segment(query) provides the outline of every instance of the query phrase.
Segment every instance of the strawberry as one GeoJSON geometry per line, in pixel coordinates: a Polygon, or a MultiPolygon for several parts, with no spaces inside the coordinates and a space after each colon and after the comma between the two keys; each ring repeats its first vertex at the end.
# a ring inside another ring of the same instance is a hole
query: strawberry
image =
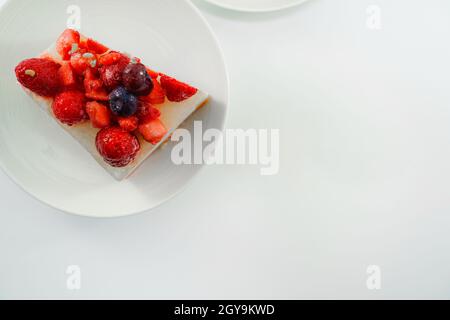
{"type": "Polygon", "coordinates": [[[161,85],[164,90],[169,101],[176,102],[180,102],[185,100],[191,97],[197,93],[197,89],[186,84],[178,81],[177,80],[166,75],[161,75],[160,81],[161,85]]]}
{"type": "Polygon", "coordinates": [[[104,89],[103,83],[100,79],[96,77],[95,72],[95,70],[88,68],[85,74],[84,85],[86,97],[93,100],[102,101],[109,101],[109,97],[108,93],[105,88],[104,89]]]}
{"type": "Polygon", "coordinates": [[[94,40],[89,38],[88,40],[87,38],[86,44],[88,51],[93,52],[97,54],[103,54],[109,50],[109,48],[94,40]]]}
{"type": "Polygon", "coordinates": [[[78,46],[80,41],[80,35],[78,31],[70,29],[66,29],[60,36],[57,41],[56,44],[56,49],[59,54],[62,58],[64,60],[68,60],[70,59],[70,55],[74,45],[78,46]]]}
{"type": "Polygon", "coordinates": [[[106,66],[115,64],[126,58],[129,62],[129,58],[119,52],[111,51],[111,52],[104,54],[99,57],[99,64],[103,66],[106,66]]]}
{"type": "Polygon", "coordinates": [[[139,121],[138,117],[134,116],[123,118],[125,117],[119,117],[118,120],[119,126],[123,129],[130,132],[135,131],[138,127],[139,121]]]}
{"type": "Polygon", "coordinates": [[[157,79],[159,75],[159,73],[152,70],[148,68],[147,67],[147,72],[150,76],[153,79],[157,79]]]}
{"type": "Polygon", "coordinates": [[[140,125],[139,126],[139,132],[141,133],[145,140],[149,142],[154,145],[158,144],[165,136],[168,132],[166,128],[162,122],[158,119],[157,119],[145,123],[140,125]]]}
{"type": "Polygon", "coordinates": [[[54,96],[61,88],[61,83],[59,75],[59,70],[61,66],[57,63],[48,59],[32,58],[21,62],[15,69],[17,80],[26,88],[41,96],[50,97],[54,96]]]}
{"type": "Polygon", "coordinates": [[[99,69],[100,75],[103,82],[105,86],[108,90],[113,90],[121,84],[122,80],[122,75],[124,70],[130,62],[129,58],[121,54],[117,61],[116,58],[118,57],[111,58],[111,60],[106,60],[106,65],[105,61],[101,62],[102,66],[99,69]],[[113,60],[116,61],[110,64],[113,60]]]}
{"type": "Polygon", "coordinates": [[[88,48],[87,41],[88,39],[82,36],[81,37],[79,43],[78,48],[86,52],[87,50],[88,52],[88,48]]]}
{"type": "Polygon", "coordinates": [[[75,86],[77,82],[77,79],[75,74],[69,62],[63,62],[60,69],[59,70],[59,75],[61,82],[64,87],[71,87],[71,88],[75,86]]]}
{"type": "Polygon", "coordinates": [[[96,137],[96,146],[98,151],[107,163],[114,167],[125,167],[134,160],[140,149],[139,140],[133,135],[122,128],[114,127],[110,127],[100,130],[96,137]]]}
{"type": "Polygon", "coordinates": [[[72,67],[76,73],[82,75],[87,69],[91,68],[95,69],[97,66],[97,59],[96,55],[90,52],[85,52],[81,50],[79,50],[79,51],[71,55],[70,62],[72,67]]]}
{"type": "Polygon", "coordinates": [[[78,91],[73,90],[71,91],[65,91],[57,95],[54,100],[52,105],[52,109],[55,116],[59,121],[70,126],[82,121],[86,119],[85,104],[85,97],[83,93],[78,91]]]}
{"type": "Polygon", "coordinates": [[[153,120],[159,119],[161,115],[161,112],[150,104],[142,101],[140,101],[139,107],[137,112],[136,115],[139,119],[139,122],[142,124],[149,122],[153,120]]]}
{"type": "Polygon", "coordinates": [[[111,123],[111,112],[108,107],[100,103],[94,101],[92,102],[88,102],[86,105],[86,111],[91,121],[94,128],[102,128],[109,127],[111,123]]]}
{"type": "Polygon", "coordinates": [[[151,93],[148,96],[141,98],[145,101],[150,103],[154,105],[161,104],[165,102],[165,92],[159,83],[155,78],[152,78],[153,84],[153,89],[151,93]]]}

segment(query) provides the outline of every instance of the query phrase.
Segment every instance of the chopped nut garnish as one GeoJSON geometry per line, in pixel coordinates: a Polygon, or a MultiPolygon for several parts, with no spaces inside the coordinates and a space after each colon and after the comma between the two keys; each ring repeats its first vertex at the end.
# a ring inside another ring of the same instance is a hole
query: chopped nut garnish
{"type": "Polygon", "coordinates": [[[35,77],[36,76],[36,72],[35,71],[31,69],[27,69],[25,72],[25,74],[31,77],[35,77]]]}
{"type": "Polygon", "coordinates": [[[74,43],[72,45],[71,52],[70,50],[69,54],[72,54],[76,52],[77,50],[78,52],[78,44],[74,43]]]}

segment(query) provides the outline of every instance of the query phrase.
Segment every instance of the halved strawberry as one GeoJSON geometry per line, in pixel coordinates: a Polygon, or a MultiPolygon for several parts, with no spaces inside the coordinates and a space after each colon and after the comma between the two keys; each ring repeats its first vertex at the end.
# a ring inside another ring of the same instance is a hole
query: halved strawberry
{"type": "Polygon", "coordinates": [[[98,54],[103,54],[109,50],[109,48],[94,40],[89,38],[86,43],[88,51],[97,53],[98,54]]]}
{"type": "Polygon", "coordinates": [[[61,82],[64,87],[73,87],[75,86],[77,82],[77,78],[69,62],[63,62],[60,69],[58,71],[61,82]]]}
{"type": "Polygon", "coordinates": [[[111,112],[108,107],[102,104],[95,101],[92,102],[88,102],[86,105],[86,111],[91,121],[94,128],[105,128],[111,125],[111,112]]]}
{"type": "Polygon", "coordinates": [[[66,29],[60,36],[57,41],[56,44],[56,49],[58,53],[59,53],[63,60],[69,60],[70,58],[70,53],[74,45],[78,46],[80,41],[80,35],[78,31],[70,29],[66,29]]]}
{"type": "Polygon", "coordinates": [[[146,141],[147,141],[154,145],[158,144],[158,143],[164,138],[168,131],[162,122],[158,119],[156,119],[143,124],[139,125],[139,131],[142,135],[146,141]]]}
{"type": "Polygon", "coordinates": [[[118,123],[121,128],[127,131],[131,132],[137,129],[139,124],[139,120],[138,117],[134,116],[130,116],[132,117],[123,118],[125,117],[119,117],[118,119],[118,123]]]}
{"type": "Polygon", "coordinates": [[[86,97],[93,100],[102,101],[109,101],[109,97],[108,93],[105,88],[102,81],[95,74],[95,70],[91,69],[87,69],[85,75],[84,83],[85,93],[86,97]]]}
{"type": "Polygon", "coordinates": [[[198,89],[195,88],[179,81],[166,75],[161,75],[160,81],[161,85],[164,90],[169,101],[176,102],[180,102],[185,100],[191,97],[197,93],[198,89]]]}
{"type": "Polygon", "coordinates": [[[149,96],[142,97],[143,100],[152,104],[155,105],[161,104],[165,102],[165,92],[159,83],[156,79],[152,77],[153,85],[153,89],[149,96]]]}

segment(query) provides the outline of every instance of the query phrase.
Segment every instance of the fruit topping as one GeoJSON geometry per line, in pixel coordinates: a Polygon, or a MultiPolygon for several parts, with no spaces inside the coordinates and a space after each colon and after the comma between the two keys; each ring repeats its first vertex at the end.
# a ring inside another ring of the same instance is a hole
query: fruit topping
{"type": "MultiPolygon", "coordinates": [[[[118,63],[122,60],[125,59],[129,59],[126,56],[118,52],[112,51],[110,52],[100,56],[99,59],[99,64],[105,66],[112,65],[118,63]]],[[[129,60],[127,60],[127,65],[129,62],[129,60]]]]}
{"type": "Polygon", "coordinates": [[[159,73],[152,70],[148,68],[146,69],[148,74],[149,74],[152,79],[157,79],[159,77],[159,73]]]}
{"type": "Polygon", "coordinates": [[[94,101],[92,102],[88,102],[86,105],[86,111],[91,121],[94,128],[105,128],[110,126],[111,124],[111,112],[108,107],[98,102],[94,101]]]}
{"type": "Polygon", "coordinates": [[[106,53],[109,49],[109,48],[92,39],[87,39],[86,44],[88,50],[97,54],[102,54],[106,53]]]}
{"type": "Polygon", "coordinates": [[[176,102],[180,102],[185,100],[191,97],[197,93],[197,89],[179,81],[166,75],[161,75],[160,81],[161,85],[164,90],[169,101],[176,102]]]}
{"type": "Polygon", "coordinates": [[[123,72],[122,77],[122,81],[125,88],[130,92],[136,95],[141,96],[146,96],[150,94],[153,88],[153,84],[152,80],[146,70],[146,68],[143,64],[139,63],[131,63],[126,66],[123,72]]]}
{"type": "Polygon", "coordinates": [[[149,142],[154,145],[158,144],[166,135],[168,131],[164,125],[159,119],[155,119],[139,125],[139,132],[141,133],[145,140],[149,142]]]}
{"type": "Polygon", "coordinates": [[[138,127],[139,121],[138,117],[134,116],[130,116],[132,117],[125,117],[127,118],[119,117],[118,120],[119,126],[123,129],[130,132],[135,131],[138,127]]]}
{"type": "Polygon", "coordinates": [[[85,74],[84,85],[85,93],[86,97],[93,100],[102,101],[109,101],[109,97],[108,93],[105,88],[104,89],[103,82],[95,75],[95,70],[91,69],[87,69],[85,74]]]}
{"type": "Polygon", "coordinates": [[[154,77],[153,80],[153,89],[149,96],[141,97],[141,99],[154,105],[156,105],[161,104],[165,102],[165,92],[162,88],[158,81],[154,77]]]}
{"type": "Polygon", "coordinates": [[[144,123],[160,118],[161,114],[161,112],[150,104],[143,101],[140,101],[137,113],[136,114],[141,124],[144,123]]]}
{"type": "Polygon", "coordinates": [[[55,97],[52,105],[52,109],[55,116],[59,121],[70,126],[80,122],[86,119],[85,104],[85,97],[83,93],[78,91],[64,91],[55,97]]]}
{"type": "MultiPolygon", "coordinates": [[[[99,70],[101,78],[106,88],[111,91],[122,84],[122,75],[124,70],[130,62],[129,58],[125,56],[120,54],[120,57],[115,56],[110,60],[106,60],[107,64],[105,64],[105,60],[99,59],[101,66],[99,70]],[[114,59],[115,62],[111,63],[114,59]]],[[[111,54],[107,54],[108,57],[111,54]]]]}
{"type": "Polygon", "coordinates": [[[58,93],[61,87],[61,84],[58,72],[60,68],[60,65],[53,61],[48,59],[33,58],[21,62],[15,69],[17,80],[26,88],[41,96],[51,97],[58,93]]]}
{"type": "Polygon", "coordinates": [[[96,146],[98,151],[107,163],[114,167],[125,167],[134,160],[140,149],[140,145],[138,139],[133,135],[124,129],[115,127],[110,127],[101,130],[97,135],[96,140],[96,146]]]}
{"type": "Polygon", "coordinates": [[[118,87],[112,91],[109,96],[110,104],[110,108],[113,113],[118,116],[123,117],[127,117],[131,116],[135,114],[138,108],[138,103],[139,103],[138,99],[134,95],[130,93],[123,87],[118,87]]]}
{"type": "Polygon", "coordinates": [[[97,66],[97,59],[95,54],[88,52],[87,52],[78,51],[71,55],[70,62],[72,67],[76,73],[82,75],[87,69],[92,68],[96,68],[97,66]]]}
{"type": "Polygon", "coordinates": [[[61,82],[61,84],[65,87],[72,87],[76,86],[77,82],[77,78],[69,62],[63,62],[60,69],[59,70],[59,75],[61,82]]]}
{"type": "Polygon", "coordinates": [[[78,47],[78,45],[80,41],[80,35],[78,31],[70,29],[66,29],[60,36],[57,41],[56,44],[56,49],[58,53],[59,53],[63,60],[69,60],[72,52],[75,46],[78,47]]]}

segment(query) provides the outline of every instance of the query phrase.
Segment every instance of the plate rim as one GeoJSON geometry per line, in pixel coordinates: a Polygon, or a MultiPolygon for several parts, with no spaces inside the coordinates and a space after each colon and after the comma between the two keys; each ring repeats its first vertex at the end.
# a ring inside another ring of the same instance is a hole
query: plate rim
{"type": "MultiPolygon", "coordinates": [[[[184,192],[193,181],[205,169],[206,165],[205,163],[201,164],[191,177],[188,178],[178,190],[167,195],[150,207],[145,209],[141,209],[124,213],[111,215],[96,215],[95,213],[81,212],[60,207],[44,199],[39,198],[36,194],[24,186],[6,166],[0,156],[0,170],[5,173],[5,175],[27,195],[41,203],[64,214],[91,219],[118,219],[141,214],[153,211],[174,198],[184,192]]],[[[223,49],[213,29],[205,17],[198,8],[189,0],[183,0],[195,13],[203,23],[211,37],[218,52],[219,62],[224,71],[225,83],[225,97],[224,104],[225,110],[221,121],[219,130],[223,132],[229,115],[230,95],[230,77],[223,49]]],[[[6,0],[0,7],[0,13],[11,4],[14,0],[6,0]]]]}
{"type": "Polygon", "coordinates": [[[211,4],[225,9],[239,12],[252,13],[263,13],[274,12],[288,9],[302,4],[308,1],[309,0],[297,0],[290,4],[282,5],[270,8],[260,9],[255,9],[243,7],[229,5],[221,3],[220,0],[203,0],[206,2],[211,4]]]}

